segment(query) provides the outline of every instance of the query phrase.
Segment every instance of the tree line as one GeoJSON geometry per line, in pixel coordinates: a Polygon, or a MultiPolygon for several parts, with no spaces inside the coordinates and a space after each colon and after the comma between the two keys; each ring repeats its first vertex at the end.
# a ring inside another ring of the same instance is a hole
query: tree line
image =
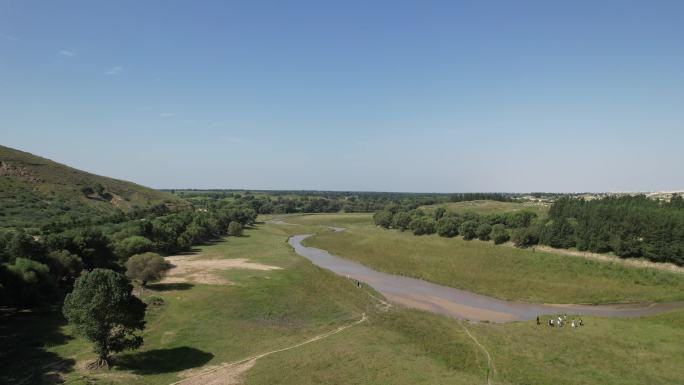
{"type": "MultiPolygon", "coordinates": [[[[60,302],[73,285],[75,279],[84,271],[103,268],[119,272],[125,271],[125,263],[133,256],[147,253],[170,254],[190,250],[191,246],[222,236],[229,232],[234,235],[241,233],[243,227],[254,223],[257,213],[248,205],[234,202],[214,210],[187,210],[175,213],[148,212],[145,217],[82,227],[61,229],[51,225],[36,233],[29,233],[20,228],[0,231],[0,306],[28,307],[60,302]]],[[[141,213],[132,213],[135,217],[141,213]]]]}
{"type": "Polygon", "coordinates": [[[498,244],[506,242],[512,238],[517,241],[538,218],[536,213],[529,211],[523,211],[486,215],[480,215],[472,212],[460,213],[448,211],[443,207],[438,207],[429,212],[419,208],[413,209],[397,205],[393,205],[381,211],[376,212],[373,217],[376,225],[386,228],[393,228],[401,231],[410,230],[415,235],[437,234],[444,237],[462,236],[466,240],[476,239],[485,240],[492,240],[498,244]]]}
{"type": "Polygon", "coordinates": [[[413,209],[425,205],[432,205],[442,203],[481,200],[513,201],[517,195],[500,193],[459,193],[453,194],[421,193],[356,192],[297,191],[256,191],[240,192],[228,190],[182,190],[175,193],[196,205],[205,205],[210,202],[241,200],[247,204],[259,214],[315,213],[356,212],[373,212],[381,210],[389,205],[396,204],[413,209]]]}
{"type": "Polygon", "coordinates": [[[516,246],[523,247],[542,244],[558,248],[575,248],[579,250],[602,253],[611,252],[623,258],[645,258],[652,261],[684,265],[684,199],[680,196],[675,196],[667,203],[642,196],[609,197],[588,201],[579,198],[561,197],[552,204],[547,218],[540,218],[534,212],[523,211],[486,215],[449,212],[440,206],[430,212],[400,205],[391,205],[374,214],[375,225],[402,231],[409,230],[416,235],[436,233],[445,237],[461,236],[465,239],[493,240],[497,244],[512,241],[516,246]]]}
{"type": "Polygon", "coordinates": [[[576,247],[577,249],[601,253],[612,252],[621,257],[630,258],[645,258],[652,261],[673,263],[679,265],[684,265],[684,199],[680,196],[673,197],[669,202],[660,201],[641,196],[606,197],[602,199],[587,201],[581,199],[561,198],[551,206],[548,220],[539,230],[541,242],[554,247],[563,248],[576,247]]]}

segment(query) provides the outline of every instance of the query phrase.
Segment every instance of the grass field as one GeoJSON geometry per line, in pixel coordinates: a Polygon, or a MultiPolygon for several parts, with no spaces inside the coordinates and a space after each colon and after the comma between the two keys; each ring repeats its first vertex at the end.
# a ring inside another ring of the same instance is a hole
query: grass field
{"type": "MultiPolygon", "coordinates": [[[[3,352],[0,382],[12,383],[29,377],[28,383],[51,383],[50,373],[59,368],[70,384],[103,383],[144,384],[167,384],[179,379],[178,373],[192,368],[229,362],[267,351],[291,345],[359,319],[362,312],[373,312],[374,306],[370,297],[347,280],[318,268],[293,253],[285,241],[293,229],[286,226],[265,225],[256,230],[248,230],[245,237],[235,238],[199,249],[198,253],[209,258],[248,258],[252,261],[279,266],[282,270],[263,271],[239,270],[221,272],[235,285],[158,285],[144,294],[162,297],[166,303],[160,307],[149,307],[144,348],[138,351],[117,356],[112,370],[92,373],[80,370],[84,362],[94,357],[86,341],[73,335],[57,313],[8,318],[1,333],[12,337],[2,342],[3,352]]],[[[373,321],[302,349],[263,359],[250,372],[247,383],[353,383],[386,384],[386,373],[403,373],[394,383],[470,383],[481,376],[484,369],[476,365],[457,375],[438,359],[426,353],[401,331],[383,328],[373,321]],[[307,359],[297,358],[304,353],[307,359]]],[[[478,356],[474,345],[470,350],[476,362],[478,356]]],[[[297,232],[308,228],[297,225],[297,232]]]]}
{"type": "Polygon", "coordinates": [[[340,233],[324,232],[303,242],[308,245],[328,250],[334,254],[355,260],[381,271],[416,277],[437,283],[505,299],[545,303],[603,303],[682,300],[684,296],[684,275],[648,269],[636,269],[617,264],[496,245],[489,242],[466,241],[461,238],[445,238],[434,235],[416,237],[412,233],[378,228],[372,224],[370,215],[354,215],[352,220],[345,219],[343,214],[291,217],[287,222],[309,224],[324,224],[350,227],[347,231],[340,233]]]}
{"type": "Polygon", "coordinates": [[[574,330],[570,327],[552,328],[545,326],[538,327],[532,322],[497,325],[480,324],[471,326],[471,330],[484,345],[488,347],[502,379],[511,384],[618,384],[629,385],[652,384],[680,384],[684,378],[684,368],[681,364],[684,354],[684,310],[658,316],[631,318],[608,318],[584,317],[585,325],[574,330]]]}
{"type": "Polygon", "coordinates": [[[363,227],[364,215],[338,217],[311,216],[287,219],[308,224],[303,226],[261,225],[240,238],[234,238],[199,248],[197,253],[208,258],[247,258],[254,262],[279,266],[281,271],[230,270],[221,273],[234,285],[174,284],[158,285],[143,295],[163,297],[165,304],[148,310],[144,346],[141,350],[118,355],[110,371],[87,372],[82,365],[94,356],[85,340],[71,335],[71,331],[55,313],[5,317],[2,322],[0,366],[0,383],[15,383],[28,378],[25,383],[52,384],[51,372],[61,372],[68,384],[169,384],[180,379],[181,372],[238,360],[256,354],[289,346],[358,320],[362,312],[368,313],[368,320],[331,337],[261,359],[240,378],[246,384],[484,384],[488,369],[485,353],[466,333],[465,326],[491,354],[496,370],[493,384],[672,384],[684,377],[680,363],[684,360],[684,311],[653,317],[621,319],[584,318],[586,325],[582,329],[537,327],[533,322],[502,324],[472,324],[415,310],[392,308],[386,312],[379,311],[366,292],[345,279],[318,268],[293,253],[285,241],[292,234],[320,232],[322,237],[329,232],[315,225],[331,222],[363,227]]]}
{"type": "Polygon", "coordinates": [[[444,204],[425,206],[420,206],[424,211],[431,211],[438,207],[443,207],[449,211],[459,213],[464,213],[469,212],[484,215],[521,211],[525,210],[537,213],[538,217],[545,217],[548,212],[549,204],[544,204],[532,202],[505,202],[486,200],[474,200],[476,201],[452,202],[444,204]]]}

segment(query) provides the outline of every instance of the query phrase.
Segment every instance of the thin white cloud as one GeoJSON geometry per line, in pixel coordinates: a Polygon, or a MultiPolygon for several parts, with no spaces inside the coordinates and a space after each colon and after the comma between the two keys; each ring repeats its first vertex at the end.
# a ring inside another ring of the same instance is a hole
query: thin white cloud
{"type": "Polygon", "coordinates": [[[73,51],[63,49],[59,51],[59,53],[60,55],[66,57],[72,57],[76,56],[76,53],[73,51]]]}
{"type": "Polygon", "coordinates": [[[175,113],[169,112],[163,112],[158,115],[161,117],[171,117],[175,115],[175,113]]]}
{"type": "Polygon", "coordinates": [[[0,40],[17,41],[20,39],[16,37],[11,35],[5,34],[0,33],[0,40]]]}
{"type": "Polygon", "coordinates": [[[222,140],[229,143],[238,144],[242,144],[246,142],[246,139],[237,137],[225,136],[221,138],[224,139],[222,140]]]}
{"type": "Polygon", "coordinates": [[[120,66],[116,66],[111,68],[106,72],[107,75],[114,76],[120,74],[120,73],[123,69],[124,68],[120,66]]]}

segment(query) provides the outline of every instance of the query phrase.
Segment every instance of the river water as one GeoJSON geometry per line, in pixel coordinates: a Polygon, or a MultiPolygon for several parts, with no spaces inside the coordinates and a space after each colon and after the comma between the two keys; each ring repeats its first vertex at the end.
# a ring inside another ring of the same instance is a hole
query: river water
{"type": "MultiPolygon", "coordinates": [[[[306,258],[318,266],[330,270],[339,275],[366,283],[385,296],[391,302],[411,308],[416,308],[461,319],[481,321],[504,322],[535,319],[538,315],[566,313],[571,314],[616,317],[651,315],[677,309],[684,308],[684,302],[603,305],[583,305],[537,304],[513,301],[508,301],[436,284],[419,279],[379,272],[354,261],[333,255],[324,250],[304,246],[301,242],[312,234],[293,235],[288,241],[297,254],[306,258]]],[[[344,228],[332,228],[336,231],[342,231],[344,228]]]]}

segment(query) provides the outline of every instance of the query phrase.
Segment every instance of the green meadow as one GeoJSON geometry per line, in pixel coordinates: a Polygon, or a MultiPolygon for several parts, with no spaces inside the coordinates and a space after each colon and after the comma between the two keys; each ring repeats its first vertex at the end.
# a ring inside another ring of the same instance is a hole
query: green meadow
{"type": "Polygon", "coordinates": [[[435,235],[415,236],[410,231],[387,230],[374,226],[370,215],[356,214],[347,218],[341,214],[292,217],[286,220],[291,223],[314,224],[323,224],[348,227],[347,231],[338,233],[324,232],[305,240],[304,244],[327,250],[334,254],[355,260],[375,269],[395,274],[410,276],[453,287],[505,299],[544,303],[609,303],[684,300],[684,275],[650,269],[632,268],[618,264],[516,248],[475,240],[467,241],[459,237],[445,238],[435,235]]]}
{"type": "MultiPolygon", "coordinates": [[[[285,242],[290,234],[301,231],[319,231],[319,227],[263,225],[247,231],[244,237],[234,237],[196,249],[196,254],[209,258],[247,258],[251,261],[278,266],[280,270],[261,271],[236,269],[221,272],[222,277],[231,281],[233,285],[211,285],[186,283],[156,284],[142,294],[146,299],[152,296],[163,298],[162,306],[150,306],[146,317],[145,344],[141,350],[116,355],[111,369],[92,372],[83,369],[84,363],[95,357],[86,341],[74,335],[58,313],[28,314],[11,318],[4,327],[17,330],[2,346],[13,358],[0,372],[0,378],[9,382],[52,383],[55,373],[61,373],[69,384],[111,383],[122,384],[168,384],[183,378],[178,375],[186,370],[235,361],[264,352],[290,346],[360,319],[363,313],[376,313],[376,302],[349,281],[317,267],[295,254],[285,242]]],[[[437,358],[425,353],[403,331],[381,326],[379,317],[371,316],[370,320],[325,340],[258,361],[245,378],[246,383],[355,383],[386,384],[389,375],[404,373],[392,381],[399,384],[424,383],[471,383],[480,377],[484,369],[476,365],[457,376],[437,358]]],[[[477,361],[477,352],[472,348],[471,352],[477,361]]]]}
{"type": "MultiPolygon", "coordinates": [[[[330,337],[262,358],[236,379],[242,384],[484,384],[489,376],[492,384],[672,384],[684,377],[680,363],[684,360],[684,311],[649,317],[622,319],[584,317],[586,326],[577,329],[537,327],[532,321],[506,324],[470,323],[424,312],[393,307],[385,311],[368,294],[379,295],[368,288],[357,289],[353,283],[317,267],[293,253],[286,240],[292,234],[317,233],[315,243],[339,237],[353,244],[361,231],[370,234],[364,243],[379,242],[392,253],[410,245],[399,233],[381,230],[392,237],[385,239],[368,222],[369,215],[356,215],[292,216],[286,220],[304,225],[281,225],[263,224],[247,230],[244,237],[232,237],[195,249],[196,255],[208,258],[246,258],[250,261],[282,267],[278,270],[227,270],[220,273],[232,285],[213,285],[188,283],[156,284],[141,295],[149,300],[151,296],[163,298],[163,305],[149,306],[144,346],[141,350],[117,354],[110,370],[86,371],[83,364],[93,358],[89,344],[73,333],[57,313],[27,314],[6,319],[2,327],[15,330],[3,343],[2,349],[12,355],[11,366],[2,366],[0,377],[9,383],[51,384],[57,372],[70,384],[169,384],[183,379],[188,373],[294,345],[313,337],[353,323],[366,313],[367,320],[330,337]],[[321,224],[351,226],[349,232],[333,234],[321,224]],[[490,355],[493,367],[489,366],[484,347],[490,355]],[[466,330],[482,345],[478,345],[468,334],[466,330]]],[[[441,238],[423,238],[411,236],[411,240],[436,242],[441,238]]],[[[659,286],[653,285],[651,295],[655,297],[659,286]]],[[[510,254],[516,249],[500,247],[510,254]]]]}

